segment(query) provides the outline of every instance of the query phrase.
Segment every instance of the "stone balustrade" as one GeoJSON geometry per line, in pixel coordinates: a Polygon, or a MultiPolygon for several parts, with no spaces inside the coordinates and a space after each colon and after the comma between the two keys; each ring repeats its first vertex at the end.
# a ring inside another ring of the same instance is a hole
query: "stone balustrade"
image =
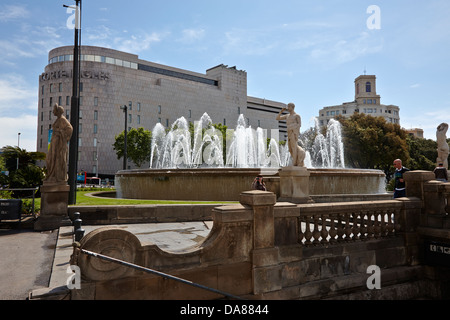
{"type": "Polygon", "coordinates": [[[440,278],[430,280],[423,269],[423,236],[430,236],[449,239],[448,203],[450,191],[450,184],[433,181],[427,172],[412,172],[404,175],[407,182],[407,197],[394,200],[296,204],[288,202],[278,202],[274,193],[254,190],[242,192],[239,204],[216,207],[212,210],[213,228],[204,242],[183,252],[166,252],[154,245],[142,246],[134,235],[124,230],[110,229],[99,229],[87,235],[81,240],[79,249],[74,249],[71,263],[80,266],[83,282],[81,291],[72,291],[72,299],[88,298],[103,299],[187,299],[216,299],[220,296],[176,284],[163,279],[103,263],[80,254],[80,249],[84,249],[113,256],[135,264],[172,274],[206,286],[251,299],[299,299],[330,298],[354,292],[384,299],[385,292],[392,292],[392,296],[413,299],[421,297],[420,292],[430,290],[446,290],[440,278]],[[387,289],[381,293],[366,291],[367,266],[376,265],[383,269],[382,287],[387,289]]]}
{"type": "Polygon", "coordinates": [[[299,206],[300,212],[298,242],[306,245],[331,244],[343,242],[355,241],[391,237],[395,236],[401,228],[401,217],[402,203],[398,201],[393,200],[391,201],[365,202],[343,203],[336,203],[331,206],[328,204],[317,204],[303,205],[299,206]]]}

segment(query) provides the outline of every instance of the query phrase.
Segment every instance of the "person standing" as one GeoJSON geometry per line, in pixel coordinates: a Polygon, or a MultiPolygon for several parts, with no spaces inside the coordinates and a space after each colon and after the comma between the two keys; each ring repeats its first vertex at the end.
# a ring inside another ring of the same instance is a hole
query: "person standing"
{"type": "Polygon", "coordinates": [[[409,171],[409,169],[405,167],[403,167],[402,162],[402,160],[398,159],[395,160],[394,160],[393,164],[395,168],[394,178],[395,178],[394,198],[406,197],[406,186],[405,181],[403,175],[405,172],[409,171]]]}

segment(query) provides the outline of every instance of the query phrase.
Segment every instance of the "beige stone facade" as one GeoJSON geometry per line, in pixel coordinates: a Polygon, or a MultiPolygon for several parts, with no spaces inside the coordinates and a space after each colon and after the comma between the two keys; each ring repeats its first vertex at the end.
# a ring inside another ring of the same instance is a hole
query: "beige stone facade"
{"type": "Polygon", "coordinates": [[[377,94],[376,89],[376,75],[361,75],[355,79],[355,97],[354,101],[332,106],[325,107],[319,110],[319,115],[318,120],[320,126],[326,126],[330,120],[338,116],[349,117],[355,113],[364,113],[375,117],[380,116],[386,119],[386,121],[391,123],[400,124],[400,117],[399,113],[400,109],[397,105],[387,105],[381,104],[381,100],[380,95],[377,94]]]}
{"type": "MultiPolygon", "coordinates": [[[[78,171],[87,171],[89,176],[99,174],[113,175],[122,168],[123,161],[118,159],[112,146],[116,136],[125,129],[125,113],[119,108],[124,105],[128,105],[128,114],[127,125],[128,129],[142,127],[151,131],[158,121],[167,128],[177,119],[183,116],[190,122],[198,121],[205,112],[209,115],[213,122],[225,124],[231,129],[235,128],[239,115],[243,114],[247,121],[253,128],[260,127],[267,130],[270,138],[271,129],[280,129],[279,137],[284,138],[285,124],[275,120],[276,115],[286,104],[278,102],[247,96],[247,73],[234,67],[229,67],[222,64],[209,69],[204,74],[176,68],[142,60],[136,55],[100,47],[82,46],[81,51],[80,76],[80,114],[78,171]]],[[[66,46],[53,49],[49,53],[49,63],[39,78],[39,91],[37,151],[47,152],[49,130],[53,121],[51,112],[53,104],[57,103],[65,108],[66,115],[69,120],[72,89],[73,46],[66,46]]],[[[129,162],[130,168],[134,168],[133,163],[129,162]]]]}

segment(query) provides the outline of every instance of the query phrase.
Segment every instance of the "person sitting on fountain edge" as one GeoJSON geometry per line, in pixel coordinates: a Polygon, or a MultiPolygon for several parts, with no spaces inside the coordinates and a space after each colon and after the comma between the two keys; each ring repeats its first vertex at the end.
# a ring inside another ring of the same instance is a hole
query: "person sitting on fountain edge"
{"type": "Polygon", "coordinates": [[[394,160],[393,164],[396,169],[394,175],[395,181],[394,194],[394,198],[406,197],[406,185],[403,176],[403,174],[410,170],[407,168],[402,166],[402,160],[398,159],[397,159],[395,160],[394,160]]]}
{"type": "Polygon", "coordinates": [[[258,175],[254,180],[252,184],[252,189],[266,191],[266,186],[264,181],[262,175],[258,175]]]}
{"type": "Polygon", "coordinates": [[[448,175],[447,170],[443,165],[443,163],[439,163],[438,165],[439,166],[435,168],[433,172],[435,175],[436,180],[444,182],[447,182],[448,180],[448,175]]]}

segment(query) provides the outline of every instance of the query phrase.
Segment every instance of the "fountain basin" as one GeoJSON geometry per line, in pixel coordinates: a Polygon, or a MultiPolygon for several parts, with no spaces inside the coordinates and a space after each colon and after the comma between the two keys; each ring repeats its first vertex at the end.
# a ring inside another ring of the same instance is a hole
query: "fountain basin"
{"type": "MultiPolygon", "coordinates": [[[[240,193],[251,189],[252,180],[261,172],[261,168],[201,168],[197,169],[159,169],[125,170],[116,173],[115,182],[118,198],[140,199],[214,201],[238,201],[240,193]]],[[[387,194],[384,190],[384,183],[385,175],[381,170],[361,169],[319,169],[307,168],[310,173],[309,192],[310,196],[337,195],[364,195],[387,194]]],[[[269,175],[263,174],[268,190],[279,196],[279,174],[269,175]]]]}

